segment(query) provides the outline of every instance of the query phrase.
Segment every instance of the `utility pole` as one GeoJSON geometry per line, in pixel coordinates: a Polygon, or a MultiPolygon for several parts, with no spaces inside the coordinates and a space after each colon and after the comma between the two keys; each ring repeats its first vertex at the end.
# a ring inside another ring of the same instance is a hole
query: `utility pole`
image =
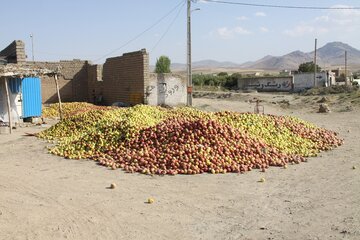
{"type": "Polygon", "coordinates": [[[34,38],[33,34],[30,34],[31,41],[32,47],[32,59],[33,63],[35,58],[34,57],[34,43],[33,38],[34,38]]]}
{"type": "Polygon", "coordinates": [[[345,51],[345,75],[344,73],[345,77],[345,85],[348,85],[347,78],[347,51],[345,51]]]}
{"type": "Polygon", "coordinates": [[[191,52],[191,0],[187,0],[187,106],[192,106],[192,79],[191,52]]]}
{"type": "Polygon", "coordinates": [[[316,80],[317,64],[317,40],[315,37],[315,44],[314,59],[314,86],[312,87],[316,87],[316,80]]]}

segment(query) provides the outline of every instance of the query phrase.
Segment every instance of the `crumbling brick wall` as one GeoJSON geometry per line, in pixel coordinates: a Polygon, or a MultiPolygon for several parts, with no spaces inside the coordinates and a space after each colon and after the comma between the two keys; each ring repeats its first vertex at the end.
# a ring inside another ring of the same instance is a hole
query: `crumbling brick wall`
{"type": "Polygon", "coordinates": [[[15,40],[8,46],[1,51],[0,52],[0,56],[5,58],[6,59],[8,63],[22,63],[26,61],[25,46],[24,42],[23,42],[19,40],[15,40]]]}
{"type": "MultiPolygon", "coordinates": [[[[0,52],[0,56],[5,56],[9,63],[24,63],[29,66],[37,68],[45,68],[50,70],[54,70],[60,67],[61,73],[58,80],[62,102],[81,101],[86,101],[94,103],[109,105],[115,102],[122,102],[130,104],[134,104],[145,103],[146,99],[145,93],[149,83],[149,56],[145,49],[134,52],[126,53],[118,57],[108,58],[104,65],[91,65],[87,61],[77,60],[54,62],[26,62],[25,47],[23,41],[15,41],[0,52]]],[[[54,77],[42,76],[42,99],[43,103],[53,103],[58,101],[54,77]]]]}
{"type": "Polygon", "coordinates": [[[102,104],[103,92],[103,75],[102,77],[103,65],[98,64],[100,65],[89,65],[88,68],[88,101],[95,104],[102,104]]]}
{"type": "Polygon", "coordinates": [[[103,66],[103,96],[104,104],[110,105],[115,102],[122,102],[132,104],[144,103],[145,82],[148,82],[149,74],[149,56],[145,49],[134,52],[126,53],[119,57],[108,58],[103,66]]]}
{"type": "MultiPolygon", "coordinates": [[[[61,73],[58,79],[59,88],[60,90],[61,100],[65,102],[71,102],[76,101],[81,102],[88,101],[88,62],[80,60],[70,60],[72,61],[48,62],[42,62],[28,63],[29,65],[33,65],[39,68],[45,68],[50,70],[54,70],[60,67],[61,73]]],[[[58,101],[55,82],[53,77],[45,76],[41,77],[42,89],[42,99],[43,103],[53,103],[58,101]]]]}

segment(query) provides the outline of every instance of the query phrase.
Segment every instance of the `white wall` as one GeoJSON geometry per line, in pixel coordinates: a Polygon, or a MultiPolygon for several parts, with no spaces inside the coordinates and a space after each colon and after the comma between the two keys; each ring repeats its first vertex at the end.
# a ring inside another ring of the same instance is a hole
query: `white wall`
{"type": "MultiPolygon", "coordinates": [[[[4,79],[0,79],[0,121],[7,122],[9,122],[7,104],[7,100],[4,79]]],[[[18,122],[20,121],[21,111],[21,103],[20,105],[18,104],[20,99],[20,92],[19,94],[15,94],[10,91],[9,90],[10,98],[10,102],[12,114],[12,118],[13,122],[18,122]]]]}
{"type": "Polygon", "coordinates": [[[186,80],[182,77],[178,75],[170,74],[150,74],[149,80],[145,87],[145,93],[146,97],[145,97],[147,104],[152,105],[159,105],[166,104],[164,105],[174,106],[186,104],[187,97],[186,88],[186,80]]]}
{"type": "MultiPolygon", "coordinates": [[[[309,89],[313,87],[314,87],[314,73],[303,73],[299,74],[295,74],[294,77],[294,91],[300,91],[305,89],[309,89]]],[[[320,87],[329,86],[330,84],[328,81],[326,72],[316,73],[316,81],[315,85],[316,87],[320,87]]]]}
{"type": "Polygon", "coordinates": [[[293,82],[292,76],[288,76],[290,77],[262,77],[246,78],[242,78],[238,79],[238,88],[241,89],[255,89],[259,91],[291,91],[292,89],[292,80],[293,82]]]}

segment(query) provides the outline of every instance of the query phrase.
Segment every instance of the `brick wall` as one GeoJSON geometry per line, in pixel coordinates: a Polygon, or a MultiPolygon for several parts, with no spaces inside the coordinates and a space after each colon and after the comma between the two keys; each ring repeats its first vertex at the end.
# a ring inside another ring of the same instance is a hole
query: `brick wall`
{"type": "MultiPolygon", "coordinates": [[[[56,70],[59,66],[61,70],[61,75],[58,80],[62,102],[81,101],[95,102],[103,104],[109,105],[115,102],[121,102],[133,104],[145,103],[145,91],[150,82],[149,77],[149,56],[145,49],[134,52],[126,53],[121,56],[107,59],[104,65],[92,65],[85,61],[79,60],[52,62],[26,62],[25,49],[25,44],[21,41],[15,41],[0,52],[0,56],[6,56],[9,62],[16,63],[24,63],[27,67],[44,68],[51,70],[56,70]],[[103,101],[99,102],[100,98],[103,101]]],[[[58,101],[54,77],[42,76],[42,99],[43,103],[53,103],[58,101]]]]}
{"type": "MultiPolygon", "coordinates": [[[[79,60],[74,60],[70,61],[50,62],[29,62],[26,64],[39,68],[45,68],[50,70],[54,70],[60,67],[62,75],[59,77],[58,82],[60,90],[61,100],[65,102],[80,101],[78,102],[88,101],[88,62],[79,60]]],[[[41,76],[42,88],[42,99],[43,103],[53,103],[58,101],[55,82],[53,77],[41,76]]]]}
{"type": "Polygon", "coordinates": [[[25,46],[24,42],[23,42],[19,40],[16,40],[11,43],[11,44],[1,51],[0,52],[0,56],[5,58],[6,59],[8,63],[22,63],[26,61],[25,46]]]}
{"type": "MultiPolygon", "coordinates": [[[[60,67],[62,75],[59,78],[59,84],[61,97],[63,102],[78,101],[85,101],[93,103],[109,105],[115,102],[122,102],[132,104],[144,103],[145,83],[149,81],[149,58],[146,50],[136,51],[137,52],[126,53],[121,56],[107,59],[104,65],[91,65],[86,61],[75,60],[71,61],[49,62],[42,62],[28,63],[42,68],[46,68],[51,70],[60,67]]],[[[53,103],[58,101],[55,84],[53,77],[42,77],[42,91],[43,103],[53,103]]]]}
{"type": "Polygon", "coordinates": [[[104,104],[110,105],[115,102],[122,102],[132,104],[144,103],[145,84],[148,80],[149,71],[148,68],[148,54],[144,48],[143,50],[124,54],[120,57],[108,58],[103,66],[103,96],[104,104]]]}
{"type": "Polygon", "coordinates": [[[88,101],[95,104],[102,104],[103,90],[103,78],[102,73],[103,69],[103,65],[89,65],[88,68],[88,101]]]}

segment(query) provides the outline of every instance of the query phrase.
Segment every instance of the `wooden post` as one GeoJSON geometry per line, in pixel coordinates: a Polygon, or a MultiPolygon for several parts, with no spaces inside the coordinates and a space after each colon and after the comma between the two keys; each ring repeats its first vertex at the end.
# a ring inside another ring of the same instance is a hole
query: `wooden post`
{"type": "Polygon", "coordinates": [[[5,78],[5,86],[7,101],[8,115],[9,121],[10,135],[12,132],[12,114],[10,102],[10,98],[8,86],[8,80],[5,76],[4,80],[5,78]]]}
{"type": "Polygon", "coordinates": [[[59,88],[58,81],[58,77],[56,73],[54,76],[55,77],[55,81],[58,98],[59,108],[60,121],[61,120],[63,119],[62,112],[62,106],[60,93],[59,88]]]}
{"type": "Polygon", "coordinates": [[[347,51],[345,51],[345,85],[348,85],[347,76],[347,51]]]}

